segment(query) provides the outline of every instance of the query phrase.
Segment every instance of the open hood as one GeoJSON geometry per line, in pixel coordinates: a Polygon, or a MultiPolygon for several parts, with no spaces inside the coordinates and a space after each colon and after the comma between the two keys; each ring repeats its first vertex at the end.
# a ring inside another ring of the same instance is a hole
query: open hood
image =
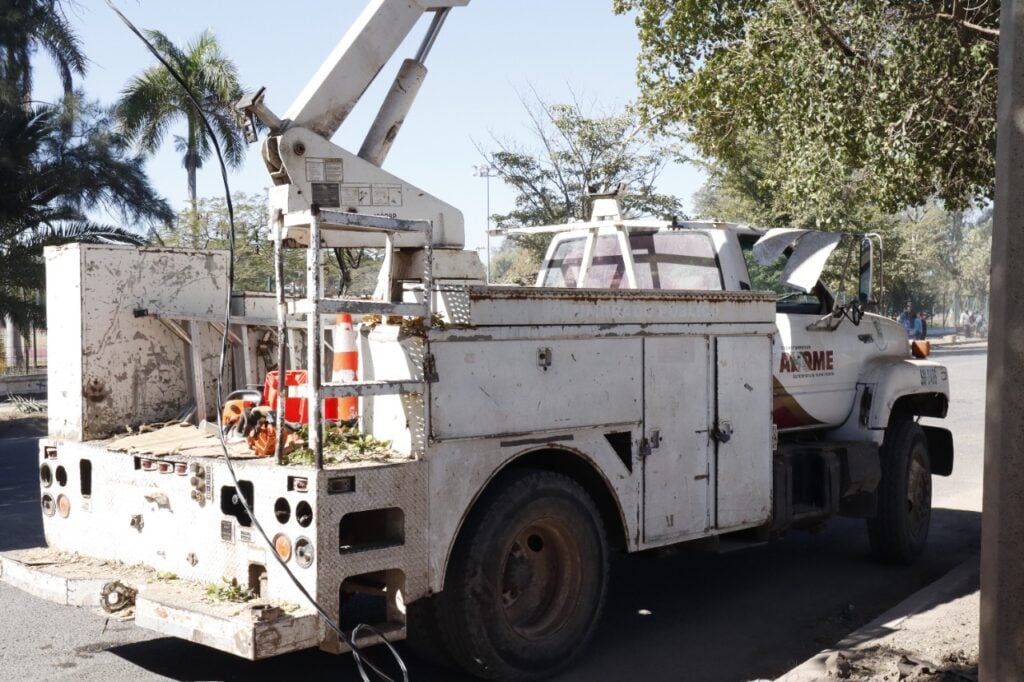
{"type": "Polygon", "coordinates": [[[826,263],[842,238],[843,234],[791,228],[776,228],[768,231],[753,247],[753,256],[760,265],[771,265],[791,247],[792,251],[780,278],[782,284],[809,294],[818,281],[826,263]]]}

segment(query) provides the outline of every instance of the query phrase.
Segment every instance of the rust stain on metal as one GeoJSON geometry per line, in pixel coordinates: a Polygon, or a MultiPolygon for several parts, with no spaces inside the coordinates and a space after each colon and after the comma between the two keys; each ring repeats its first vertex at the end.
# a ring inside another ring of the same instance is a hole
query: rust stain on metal
{"type": "Polygon", "coordinates": [[[681,291],[616,289],[540,288],[477,286],[468,288],[468,295],[471,301],[501,300],[555,300],[589,302],[620,301],[712,302],[757,303],[773,303],[776,298],[774,294],[762,292],[732,291],[681,291]]]}
{"type": "Polygon", "coordinates": [[[112,389],[107,386],[103,381],[97,378],[92,378],[87,381],[83,387],[82,394],[84,398],[90,402],[97,403],[103,402],[109,398],[112,393],[112,389]]]}

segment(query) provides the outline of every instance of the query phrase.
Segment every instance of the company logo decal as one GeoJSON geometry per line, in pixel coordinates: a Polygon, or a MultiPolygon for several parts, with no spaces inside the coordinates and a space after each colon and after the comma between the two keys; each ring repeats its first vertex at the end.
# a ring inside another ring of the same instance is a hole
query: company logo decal
{"type": "Polygon", "coordinates": [[[834,350],[802,350],[795,348],[788,352],[782,352],[778,369],[780,375],[787,374],[795,377],[808,376],[827,376],[834,373],[834,350]]]}

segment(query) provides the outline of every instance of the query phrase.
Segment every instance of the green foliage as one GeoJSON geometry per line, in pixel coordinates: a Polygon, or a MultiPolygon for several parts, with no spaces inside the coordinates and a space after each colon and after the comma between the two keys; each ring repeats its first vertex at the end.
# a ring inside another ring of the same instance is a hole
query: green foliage
{"type": "MultiPolygon", "coordinates": [[[[885,304],[881,312],[895,316],[908,305],[914,310],[958,312],[965,305],[984,309],[988,294],[991,239],[991,210],[969,219],[963,212],[949,211],[939,202],[932,200],[921,206],[889,215],[882,214],[874,205],[845,205],[841,231],[851,233],[874,232],[881,235],[883,243],[882,268],[876,271],[876,286],[884,278],[885,304]]],[[[698,216],[763,226],[787,225],[761,202],[764,196],[754,197],[744,193],[747,186],[719,168],[712,168],[709,180],[694,197],[698,216]]],[[[856,286],[857,244],[855,240],[844,240],[831,259],[823,275],[824,280],[834,292],[851,296],[856,286]]],[[[754,289],[777,280],[777,268],[758,266],[751,271],[754,289]]],[[[797,226],[815,227],[808,221],[797,226]]]]}
{"type": "MultiPolygon", "coordinates": [[[[233,198],[236,232],[235,291],[275,292],[274,248],[263,194],[254,193],[234,193],[233,198]]],[[[169,246],[198,249],[229,249],[229,222],[226,201],[222,198],[201,198],[196,201],[195,208],[182,211],[173,223],[163,226],[156,235],[160,243],[169,246]]],[[[349,291],[361,295],[372,293],[381,259],[377,253],[368,251],[358,259],[347,253],[349,291]]],[[[306,249],[288,249],[285,253],[285,272],[286,292],[290,295],[302,295],[305,289],[306,249]]],[[[343,278],[335,260],[325,259],[325,290],[331,293],[337,292],[343,278]]]]}
{"type": "Polygon", "coordinates": [[[207,117],[219,143],[227,166],[237,168],[243,163],[245,147],[242,118],[232,105],[243,95],[236,66],[222,51],[214,35],[206,30],[182,49],[159,31],[147,31],[146,35],[160,53],[175,69],[203,107],[202,113],[197,109],[181,86],[162,65],[152,66],[131,80],[124,90],[116,111],[126,136],[147,154],[155,153],[161,146],[170,127],[182,119],[186,123],[185,135],[174,135],[175,150],[182,154],[182,163],[187,172],[189,196],[192,203],[196,203],[196,173],[213,152],[213,143],[201,121],[201,114],[207,117]]]}
{"type": "Polygon", "coordinates": [[[83,76],[88,62],[81,48],[81,42],[67,18],[61,0],[5,0],[0,5],[0,96],[19,101],[28,106],[32,101],[33,72],[31,60],[34,54],[40,50],[46,53],[57,67],[66,96],[73,94],[73,75],[83,76]]]}
{"type": "Polygon", "coordinates": [[[879,3],[866,0],[723,0],[716,2],[657,0],[615,0],[616,12],[635,11],[642,47],[638,70],[643,115],[660,126],[683,125],[690,131],[689,138],[704,156],[715,159],[737,177],[744,177],[751,153],[761,158],[759,175],[745,177],[759,192],[767,190],[775,216],[812,216],[826,228],[841,223],[843,206],[873,204],[888,214],[937,196],[949,209],[961,209],[993,192],[999,3],[919,2],[907,0],[879,3]]]}
{"type": "Polygon", "coordinates": [[[212,599],[218,601],[224,601],[236,603],[245,603],[256,599],[256,594],[247,588],[242,587],[235,578],[232,579],[222,578],[223,585],[211,584],[207,585],[206,592],[207,596],[212,599]]]}
{"type": "Polygon", "coordinates": [[[538,255],[537,251],[524,248],[512,240],[506,240],[502,247],[493,254],[491,260],[491,282],[497,284],[508,284],[528,286],[533,284],[536,280],[537,273],[540,267],[542,254],[538,255]]]}
{"type": "MultiPolygon", "coordinates": [[[[369,434],[362,433],[359,429],[346,425],[333,426],[328,425],[324,427],[323,440],[324,461],[330,464],[345,461],[356,461],[385,459],[396,455],[391,449],[391,441],[382,441],[369,434]]],[[[314,461],[313,452],[307,448],[298,448],[287,455],[287,464],[298,464],[311,465],[314,461]]],[[[302,441],[308,442],[308,426],[303,426],[297,434],[302,441]]]]}
{"type": "MultiPolygon", "coordinates": [[[[235,193],[233,197],[236,230],[235,291],[274,292],[274,249],[267,217],[264,197],[254,193],[235,193]]],[[[203,198],[196,201],[196,209],[187,209],[179,213],[174,223],[164,226],[158,233],[159,242],[169,246],[198,249],[227,249],[229,245],[229,223],[226,203],[223,198],[203,198]]],[[[305,282],[305,251],[294,249],[286,252],[286,274],[290,289],[301,289],[305,282]]]]}
{"type": "Polygon", "coordinates": [[[992,223],[991,214],[974,223],[964,236],[959,264],[960,275],[959,279],[961,308],[966,307],[986,310],[989,297],[992,247],[992,223]]]}
{"type": "MultiPolygon", "coordinates": [[[[638,113],[631,106],[620,112],[586,113],[578,101],[562,104],[546,103],[538,98],[534,104],[523,101],[536,144],[530,147],[514,141],[493,138],[494,150],[483,153],[502,179],[516,191],[514,210],[506,214],[493,216],[500,227],[513,227],[557,224],[590,217],[589,187],[600,191],[613,190],[622,182],[629,188],[624,207],[630,218],[646,215],[670,216],[679,214],[682,207],[678,198],[656,192],[654,185],[664,167],[679,152],[663,139],[651,135],[640,122],[638,113]]],[[[514,242],[529,253],[538,264],[550,240],[550,235],[512,238],[514,242]]]]}
{"type": "Polygon", "coordinates": [[[138,243],[142,240],[137,233],[120,227],[98,224],[87,218],[91,209],[104,208],[130,223],[169,220],[173,214],[165,201],[159,197],[146,178],[142,158],[131,154],[124,139],[117,133],[109,112],[95,103],[87,103],[78,96],[66,98],[60,105],[26,110],[18,103],[0,97],[0,283],[0,316],[9,315],[21,326],[31,319],[41,319],[42,308],[20,292],[44,289],[43,247],[71,242],[105,242],[138,243]]]}

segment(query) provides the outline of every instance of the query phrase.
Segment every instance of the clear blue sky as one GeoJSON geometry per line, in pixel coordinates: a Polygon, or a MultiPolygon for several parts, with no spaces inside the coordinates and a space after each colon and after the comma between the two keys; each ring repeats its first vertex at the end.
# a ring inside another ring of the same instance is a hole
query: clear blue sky
{"type": "MultiPolygon", "coordinates": [[[[478,247],[484,244],[485,180],[473,176],[472,167],[483,162],[474,141],[488,147],[492,135],[527,141],[530,133],[518,93],[529,95],[532,86],[546,101],[564,101],[572,89],[584,102],[595,101],[602,110],[620,106],[636,98],[635,70],[638,41],[632,18],[612,15],[610,0],[472,0],[466,8],[454,8],[427,62],[430,73],[384,167],[461,209],[466,217],[467,247],[478,247]]],[[[114,0],[138,27],[163,30],[174,42],[185,43],[206,28],[212,29],[238,66],[245,87],[267,86],[267,104],[281,116],[366,4],[361,0],[220,1],[216,0],[114,0]]],[[[71,16],[91,63],[82,85],[90,97],[111,104],[131,77],[153,63],[153,58],[101,0],[81,0],[71,16]]],[[[356,151],[401,59],[415,53],[429,20],[424,18],[333,140],[342,146],[356,151]]],[[[183,207],[187,195],[184,169],[169,137],[163,150],[148,163],[152,182],[177,207],[183,207]]],[[[704,179],[693,166],[671,166],[662,175],[659,189],[682,197],[691,211],[690,197],[704,179]]],[[[269,182],[256,145],[252,145],[244,168],[230,176],[233,191],[262,192],[269,182]]],[[[59,96],[57,74],[43,53],[36,56],[36,95],[40,100],[59,96]]],[[[198,182],[200,196],[221,195],[221,184],[213,161],[200,171],[198,182]]],[[[511,209],[512,193],[499,181],[491,180],[491,212],[498,213],[511,209]]]]}

